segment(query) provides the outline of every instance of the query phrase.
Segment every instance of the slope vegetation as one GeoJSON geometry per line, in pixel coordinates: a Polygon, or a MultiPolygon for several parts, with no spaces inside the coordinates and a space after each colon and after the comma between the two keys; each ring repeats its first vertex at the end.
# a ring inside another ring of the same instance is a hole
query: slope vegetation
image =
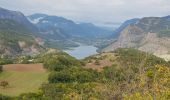
{"type": "MultiPolygon", "coordinates": [[[[50,53],[43,55],[41,55],[41,59],[36,60],[38,61],[42,61],[45,67],[50,73],[48,77],[48,83],[42,85],[39,92],[33,93],[29,93],[23,94],[15,98],[20,99],[50,100],[56,99],[54,100],[71,100],[69,99],[78,100],[123,100],[149,100],[151,99],[166,100],[170,99],[169,96],[170,91],[169,87],[170,75],[170,70],[169,63],[162,59],[150,54],[140,51],[133,49],[119,49],[114,52],[105,53],[90,57],[82,61],[79,61],[72,57],[64,53],[50,53]]],[[[3,98],[11,98],[7,97],[3,96],[3,98]]]]}

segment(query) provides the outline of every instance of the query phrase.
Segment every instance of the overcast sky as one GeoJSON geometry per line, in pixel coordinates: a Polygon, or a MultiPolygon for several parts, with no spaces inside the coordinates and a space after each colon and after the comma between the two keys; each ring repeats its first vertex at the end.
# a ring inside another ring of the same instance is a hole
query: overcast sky
{"type": "Polygon", "coordinates": [[[109,24],[122,22],[128,19],[133,18],[148,16],[163,16],[170,15],[170,0],[0,0],[0,7],[7,8],[7,9],[20,11],[27,15],[29,15],[35,13],[44,13],[52,15],[62,16],[75,21],[86,22],[92,22],[98,24],[105,23],[109,24]]]}

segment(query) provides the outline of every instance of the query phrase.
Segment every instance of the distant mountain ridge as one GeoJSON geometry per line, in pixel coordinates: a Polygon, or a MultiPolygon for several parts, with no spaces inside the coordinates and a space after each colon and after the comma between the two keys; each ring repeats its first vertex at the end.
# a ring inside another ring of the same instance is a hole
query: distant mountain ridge
{"type": "Polygon", "coordinates": [[[109,37],[111,38],[115,38],[119,36],[121,31],[128,26],[128,25],[137,23],[140,19],[138,18],[133,18],[135,19],[131,19],[126,21],[118,28],[114,31],[112,36],[109,37]]]}
{"type": "Polygon", "coordinates": [[[95,41],[97,45],[98,43],[99,45],[97,38],[102,38],[112,33],[111,32],[111,31],[94,25],[91,23],[76,23],[73,21],[62,17],[46,15],[47,14],[35,14],[27,17],[22,13],[18,11],[13,11],[2,8],[0,8],[0,39],[1,39],[0,43],[0,47],[2,47],[0,51],[0,54],[16,55],[25,54],[31,54],[39,52],[45,47],[45,48],[49,48],[66,49],[70,47],[73,47],[80,46],[76,43],[79,42],[86,44],[90,44],[95,41]]]}
{"type": "Polygon", "coordinates": [[[118,48],[130,48],[130,47],[139,49],[140,50],[152,53],[160,57],[165,58],[168,60],[170,60],[170,30],[170,23],[169,16],[165,16],[167,17],[145,17],[140,19],[136,22],[128,25],[118,34],[120,34],[116,42],[113,43],[104,49],[102,50],[105,51],[112,51],[118,48]]]}
{"type": "MultiPolygon", "coordinates": [[[[108,34],[111,34],[111,32],[103,28],[99,27],[96,26],[91,23],[82,23],[78,24],[71,20],[66,19],[66,18],[55,16],[48,15],[44,14],[34,14],[27,17],[31,20],[31,22],[35,23],[35,24],[41,31],[44,30],[48,31],[50,30],[46,28],[48,27],[51,31],[51,27],[55,28],[61,31],[62,31],[63,34],[66,34],[73,37],[77,37],[90,38],[94,38],[101,37],[108,34]]],[[[55,33],[57,33],[56,31],[55,33]]]]}

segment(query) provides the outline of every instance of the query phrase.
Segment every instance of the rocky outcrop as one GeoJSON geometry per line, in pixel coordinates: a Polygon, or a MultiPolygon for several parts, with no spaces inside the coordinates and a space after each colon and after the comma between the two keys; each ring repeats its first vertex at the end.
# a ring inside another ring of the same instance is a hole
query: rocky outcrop
{"type": "MultiPolygon", "coordinates": [[[[170,28],[170,22],[169,17],[147,17],[141,19],[137,22],[133,24],[131,24],[126,27],[120,32],[120,36],[118,37],[117,41],[113,43],[107,47],[103,49],[103,52],[112,51],[113,51],[118,48],[134,48],[147,52],[152,53],[157,56],[165,58],[166,60],[170,60],[170,37],[163,35],[165,36],[161,36],[161,31],[165,30],[169,30],[170,28]]],[[[170,33],[166,33],[166,34],[170,34],[170,33]]]]}

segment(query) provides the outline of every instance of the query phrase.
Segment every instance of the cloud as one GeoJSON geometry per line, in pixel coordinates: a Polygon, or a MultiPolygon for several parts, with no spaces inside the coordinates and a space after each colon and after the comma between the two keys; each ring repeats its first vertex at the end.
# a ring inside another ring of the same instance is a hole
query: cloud
{"type": "Polygon", "coordinates": [[[76,21],[89,22],[98,23],[102,23],[113,22],[113,23],[117,22],[121,22],[128,19],[136,17],[153,16],[162,16],[170,14],[170,1],[168,0],[0,0],[0,6],[6,8],[13,10],[18,10],[28,15],[30,14],[37,13],[46,13],[52,15],[62,16],[76,21]]]}

